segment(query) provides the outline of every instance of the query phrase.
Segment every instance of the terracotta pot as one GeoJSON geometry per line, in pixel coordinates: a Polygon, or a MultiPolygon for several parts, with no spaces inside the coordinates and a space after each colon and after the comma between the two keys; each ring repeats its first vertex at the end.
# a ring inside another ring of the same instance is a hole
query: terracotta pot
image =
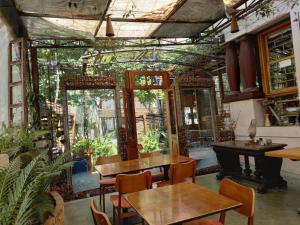
{"type": "Polygon", "coordinates": [[[64,225],[64,201],[60,194],[58,192],[54,191],[53,190],[50,194],[54,200],[55,204],[55,207],[53,212],[51,216],[49,216],[47,220],[44,223],[44,225],[64,225]]]}

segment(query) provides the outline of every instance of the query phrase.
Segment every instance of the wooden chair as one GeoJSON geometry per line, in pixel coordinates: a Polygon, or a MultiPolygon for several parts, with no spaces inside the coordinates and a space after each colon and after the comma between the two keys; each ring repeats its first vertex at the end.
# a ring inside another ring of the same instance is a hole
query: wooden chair
{"type": "Polygon", "coordinates": [[[165,181],[159,182],[157,184],[158,187],[166,186],[167,185],[174,184],[182,182],[185,182],[187,178],[191,177],[192,178],[192,182],[195,183],[196,167],[196,163],[195,159],[184,163],[181,163],[171,164],[169,170],[169,181],[165,181]]]}
{"type": "Polygon", "coordinates": [[[122,196],[124,194],[135,192],[151,188],[151,174],[148,170],[144,172],[136,174],[121,174],[117,175],[115,188],[120,193],[117,195],[111,195],[111,200],[113,207],[113,224],[115,224],[116,220],[116,213],[117,215],[117,224],[120,225],[122,220],[129,217],[136,215],[136,211],[128,210],[132,207],[131,206],[122,196]],[[124,212],[124,209],[126,209],[126,212],[124,212]]]}
{"type": "MultiPolygon", "coordinates": [[[[100,192],[100,198],[99,196],[100,202],[100,208],[101,206],[104,213],[105,211],[105,195],[106,189],[110,187],[114,187],[116,182],[116,178],[110,178],[102,179],[101,174],[99,182],[100,186],[99,190],[100,192]]],[[[112,163],[119,162],[121,161],[121,156],[119,155],[112,155],[114,156],[98,157],[96,160],[96,165],[100,165],[112,163]]]]}
{"type": "Polygon", "coordinates": [[[109,219],[106,214],[101,212],[97,210],[96,204],[94,199],[91,199],[90,209],[91,209],[92,214],[94,222],[95,225],[111,225],[111,221],[110,223],[109,219]]]}
{"type": "MultiPolygon", "coordinates": [[[[159,167],[159,171],[157,172],[153,172],[153,171],[151,172],[152,180],[153,182],[160,181],[164,179],[164,175],[162,167],[159,167]]],[[[139,155],[140,158],[146,158],[158,156],[162,156],[161,155],[160,151],[155,151],[153,152],[140,152],[139,155]]]]}
{"type": "MultiPolygon", "coordinates": [[[[220,186],[219,192],[220,194],[235,200],[243,204],[242,206],[236,209],[235,210],[239,213],[248,217],[248,225],[253,225],[254,223],[254,219],[255,197],[255,192],[253,188],[247,187],[239,184],[227,178],[226,178],[221,181],[220,186]]],[[[219,221],[213,220],[207,220],[203,219],[190,222],[195,225],[223,225],[225,222],[225,212],[222,212],[220,215],[219,221]]]]}

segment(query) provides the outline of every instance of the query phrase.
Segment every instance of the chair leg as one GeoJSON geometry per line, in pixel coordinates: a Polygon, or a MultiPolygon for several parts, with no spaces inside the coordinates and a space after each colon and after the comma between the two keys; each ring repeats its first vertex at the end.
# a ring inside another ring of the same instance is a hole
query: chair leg
{"type": "Polygon", "coordinates": [[[249,217],[248,220],[248,225],[254,225],[254,217],[252,216],[253,217],[249,217]]]}
{"type": "Polygon", "coordinates": [[[102,192],[103,197],[102,195],[103,202],[103,211],[105,214],[105,187],[103,187],[102,192]]]}
{"type": "Polygon", "coordinates": [[[118,223],[116,224],[121,225],[122,225],[122,221],[123,223],[122,218],[122,208],[118,207],[118,214],[117,212],[118,216],[117,214],[118,219],[118,223]]]}
{"type": "Polygon", "coordinates": [[[102,187],[100,184],[99,191],[99,206],[100,210],[104,210],[102,208],[102,187]]]}
{"type": "Polygon", "coordinates": [[[116,223],[115,218],[115,213],[116,215],[115,211],[115,207],[113,205],[113,225],[115,225],[115,221],[116,223]]]}
{"type": "Polygon", "coordinates": [[[219,221],[223,224],[225,224],[225,214],[226,216],[225,212],[221,212],[220,215],[219,221]]]}

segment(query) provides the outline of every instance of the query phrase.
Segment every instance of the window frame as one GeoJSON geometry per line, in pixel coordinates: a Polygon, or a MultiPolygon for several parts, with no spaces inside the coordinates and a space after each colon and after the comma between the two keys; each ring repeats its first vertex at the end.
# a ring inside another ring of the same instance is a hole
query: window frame
{"type": "MultiPolygon", "coordinates": [[[[259,53],[261,65],[262,84],[264,93],[266,97],[275,96],[281,96],[294,94],[298,93],[298,90],[297,85],[292,87],[285,88],[274,90],[272,88],[270,69],[269,56],[268,46],[267,39],[268,37],[281,31],[287,28],[291,27],[291,25],[290,20],[286,20],[284,21],[279,23],[271,28],[268,29],[262,32],[258,35],[258,39],[259,53]]],[[[294,58],[294,52],[293,55],[288,57],[289,58],[294,58]]],[[[294,50],[294,45],[293,48],[294,50]]]]}

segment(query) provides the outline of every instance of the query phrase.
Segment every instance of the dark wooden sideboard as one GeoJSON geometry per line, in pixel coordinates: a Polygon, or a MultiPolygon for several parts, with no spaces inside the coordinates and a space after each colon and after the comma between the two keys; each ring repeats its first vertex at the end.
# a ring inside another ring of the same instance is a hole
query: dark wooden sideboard
{"type": "Polygon", "coordinates": [[[257,190],[262,193],[267,192],[268,188],[277,187],[284,188],[282,187],[287,187],[287,182],[281,177],[280,173],[282,162],[282,158],[265,157],[265,152],[283,149],[287,144],[279,144],[275,143],[268,145],[248,144],[244,141],[231,141],[227,142],[222,142],[213,144],[213,150],[215,151],[218,161],[220,165],[220,171],[216,178],[221,179],[226,176],[231,176],[238,179],[245,179],[253,181],[259,184],[257,190]],[[250,167],[249,161],[249,157],[253,157],[255,164],[254,173],[250,167]],[[244,168],[242,168],[241,159],[245,160],[244,161],[244,168]]]}

